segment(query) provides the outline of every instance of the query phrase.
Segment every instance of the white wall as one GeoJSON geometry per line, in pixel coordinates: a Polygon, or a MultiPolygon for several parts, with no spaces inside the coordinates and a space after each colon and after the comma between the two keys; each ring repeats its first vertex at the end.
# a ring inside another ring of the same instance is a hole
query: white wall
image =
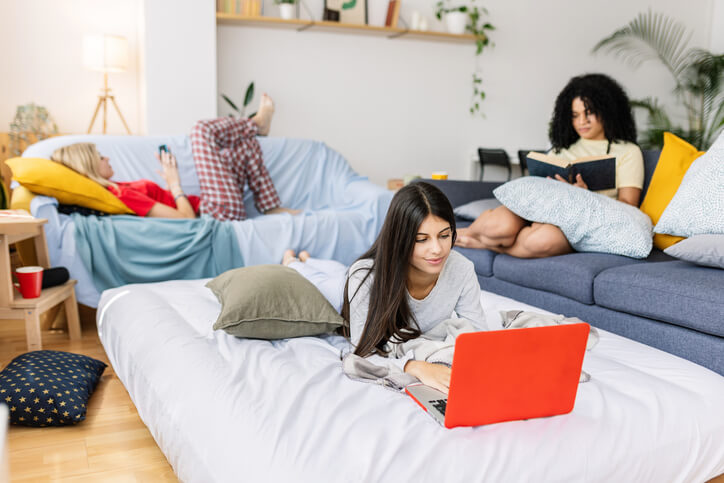
{"type": "Polygon", "coordinates": [[[724,52],[724,0],[713,0],[712,4],[711,25],[711,33],[709,49],[715,53],[720,53],[724,52]]]}
{"type": "MultiPolygon", "coordinates": [[[[8,131],[18,105],[33,102],[48,108],[60,131],[66,133],[83,133],[87,130],[103,84],[103,73],[85,70],[82,65],[82,39],[85,34],[113,34],[127,37],[129,45],[129,68],[126,72],[109,74],[109,82],[121,110],[133,133],[139,132],[138,74],[138,16],[140,0],[0,0],[0,45],[3,45],[0,81],[0,131],[8,131]]],[[[115,111],[111,110],[108,116],[108,133],[126,133],[115,111]]],[[[98,118],[93,132],[102,132],[102,122],[98,118]]]]}
{"type": "Polygon", "coordinates": [[[143,0],[141,19],[143,35],[141,45],[140,102],[142,106],[142,132],[153,135],[188,133],[196,120],[216,116],[216,31],[215,4],[214,0],[143,0]]]}
{"type": "MultiPolygon", "coordinates": [[[[447,170],[452,178],[468,178],[471,170],[470,156],[478,146],[505,148],[513,156],[518,149],[547,146],[547,127],[555,96],[572,75],[596,71],[608,73],[620,81],[633,98],[653,95],[669,100],[672,84],[663,69],[653,64],[635,71],[608,56],[589,54],[596,42],[650,7],[683,21],[695,33],[691,44],[708,48],[711,29],[710,16],[713,0],[657,0],[613,0],[606,2],[583,2],[576,0],[525,1],[485,0],[493,24],[498,28],[491,36],[497,46],[478,58],[488,98],[484,105],[486,119],[472,118],[467,112],[470,93],[469,83],[475,64],[474,46],[310,31],[302,32],[233,26],[218,26],[218,90],[240,100],[247,82],[254,80],[259,90],[269,92],[278,103],[272,135],[322,139],[347,157],[355,169],[381,184],[388,178],[414,174],[428,175],[435,170],[447,170]]],[[[432,19],[432,2],[409,0],[404,3],[408,12],[416,7],[432,19]]],[[[220,113],[228,112],[222,101],[218,103],[220,113]]],[[[266,14],[273,14],[273,7],[267,7],[266,14]]]]}
{"type": "MultiPolygon", "coordinates": [[[[455,44],[308,31],[304,32],[215,25],[213,0],[0,0],[0,40],[5,46],[0,87],[0,131],[7,130],[17,105],[32,102],[47,106],[63,132],[86,132],[102,82],[102,74],[82,69],[81,42],[85,33],[112,33],[129,38],[130,70],[110,76],[110,84],[133,133],[186,133],[195,119],[229,112],[217,96],[220,91],[239,101],[249,80],[255,80],[259,92],[268,91],[278,103],[272,134],[320,139],[342,152],[357,170],[381,184],[388,178],[445,169],[455,178],[467,178],[473,166],[469,159],[477,146],[504,147],[512,156],[518,148],[544,146],[547,142],[547,125],[555,95],[572,75],[593,71],[607,72],[619,80],[633,97],[655,95],[668,100],[671,86],[667,73],[653,65],[634,71],[610,57],[589,55],[594,43],[649,7],[679,19],[695,32],[692,44],[721,51],[724,45],[724,0],[613,0],[606,2],[582,2],[574,0],[527,1],[484,0],[497,29],[492,36],[497,46],[476,59],[473,45],[455,44]],[[469,117],[470,77],[478,61],[489,98],[484,105],[486,119],[469,117]]],[[[403,18],[416,8],[432,19],[432,1],[405,0],[403,18]]],[[[113,111],[109,116],[109,133],[124,133],[113,111]]],[[[266,5],[266,14],[275,15],[276,6],[266,5]]],[[[318,9],[322,1],[308,1],[318,9]]]]}

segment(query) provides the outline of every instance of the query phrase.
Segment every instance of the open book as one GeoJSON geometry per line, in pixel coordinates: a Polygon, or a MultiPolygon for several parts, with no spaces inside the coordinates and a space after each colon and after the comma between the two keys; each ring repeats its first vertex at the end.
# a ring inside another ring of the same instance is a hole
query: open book
{"type": "Polygon", "coordinates": [[[531,151],[527,156],[527,167],[531,176],[548,177],[555,178],[556,173],[571,183],[574,183],[579,173],[591,192],[616,188],[616,157],[609,155],[585,157],[571,161],[557,157],[552,154],[547,154],[531,151]]]}

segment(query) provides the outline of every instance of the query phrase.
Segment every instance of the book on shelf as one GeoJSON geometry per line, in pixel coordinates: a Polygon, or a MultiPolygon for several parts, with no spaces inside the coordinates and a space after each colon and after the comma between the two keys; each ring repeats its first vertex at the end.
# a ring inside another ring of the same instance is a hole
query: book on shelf
{"type": "Polygon", "coordinates": [[[552,154],[546,154],[532,151],[526,156],[528,170],[531,176],[548,177],[555,178],[556,173],[570,183],[574,184],[579,173],[591,192],[616,188],[616,157],[610,155],[594,156],[579,158],[572,161],[557,157],[552,154]]]}
{"type": "Polygon", "coordinates": [[[250,17],[258,16],[262,16],[262,0],[217,0],[217,12],[223,13],[234,14],[250,17]]]}
{"type": "Polygon", "coordinates": [[[399,17],[401,0],[390,0],[388,6],[387,15],[385,23],[385,26],[393,28],[397,28],[399,17]]]}

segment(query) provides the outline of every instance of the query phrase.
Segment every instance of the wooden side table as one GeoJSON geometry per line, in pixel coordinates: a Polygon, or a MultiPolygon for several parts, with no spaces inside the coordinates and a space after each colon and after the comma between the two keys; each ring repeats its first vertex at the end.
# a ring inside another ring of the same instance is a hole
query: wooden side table
{"type": "Polygon", "coordinates": [[[25,319],[25,325],[28,350],[38,350],[42,348],[40,321],[40,315],[63,301],[67,319],[70,339],[81,339],[81,331],[74,288],[76,281],[70,280],[61,285],[42,290],[41,295],[37,298],[26,299],[16,292],[12,282],[10,258],[10,245],[24,240],[33,239],[39,265],[45,268],[50,268],[49,258],[43,226],[48,220],[32,218],[7,218],[0,216],[0,319],[25,319]]]}

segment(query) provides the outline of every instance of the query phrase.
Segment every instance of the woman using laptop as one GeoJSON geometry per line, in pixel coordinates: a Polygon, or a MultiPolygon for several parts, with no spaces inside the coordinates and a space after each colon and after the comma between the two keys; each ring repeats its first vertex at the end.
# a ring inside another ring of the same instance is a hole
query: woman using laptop
{"type": "Polygon", "coordinates": [[[344,332],[355,348],[354,353],[363,357],[374,358],[373,363],[411,374],[425,384],[445,392],[449,386],[451,370],[447,366],[416,360],[410,351],[401,358],[388,358],[394,345],[420,337],[453,314],[468,320],[477,328],[485,329],[484,315],[480,302],[480,289],[473,263],[457,252],[451,250],[456,237],[456,229],[453,211],[449,201],[439,189],[422,181],[403,187],[394,196],[379,236],[370,249],[348,269],[337,262],[313,259],[304,250],[297,258],[292,250],[285,252],[283,264],[298,271],[317,286],[348,323],[344,332]]]}

